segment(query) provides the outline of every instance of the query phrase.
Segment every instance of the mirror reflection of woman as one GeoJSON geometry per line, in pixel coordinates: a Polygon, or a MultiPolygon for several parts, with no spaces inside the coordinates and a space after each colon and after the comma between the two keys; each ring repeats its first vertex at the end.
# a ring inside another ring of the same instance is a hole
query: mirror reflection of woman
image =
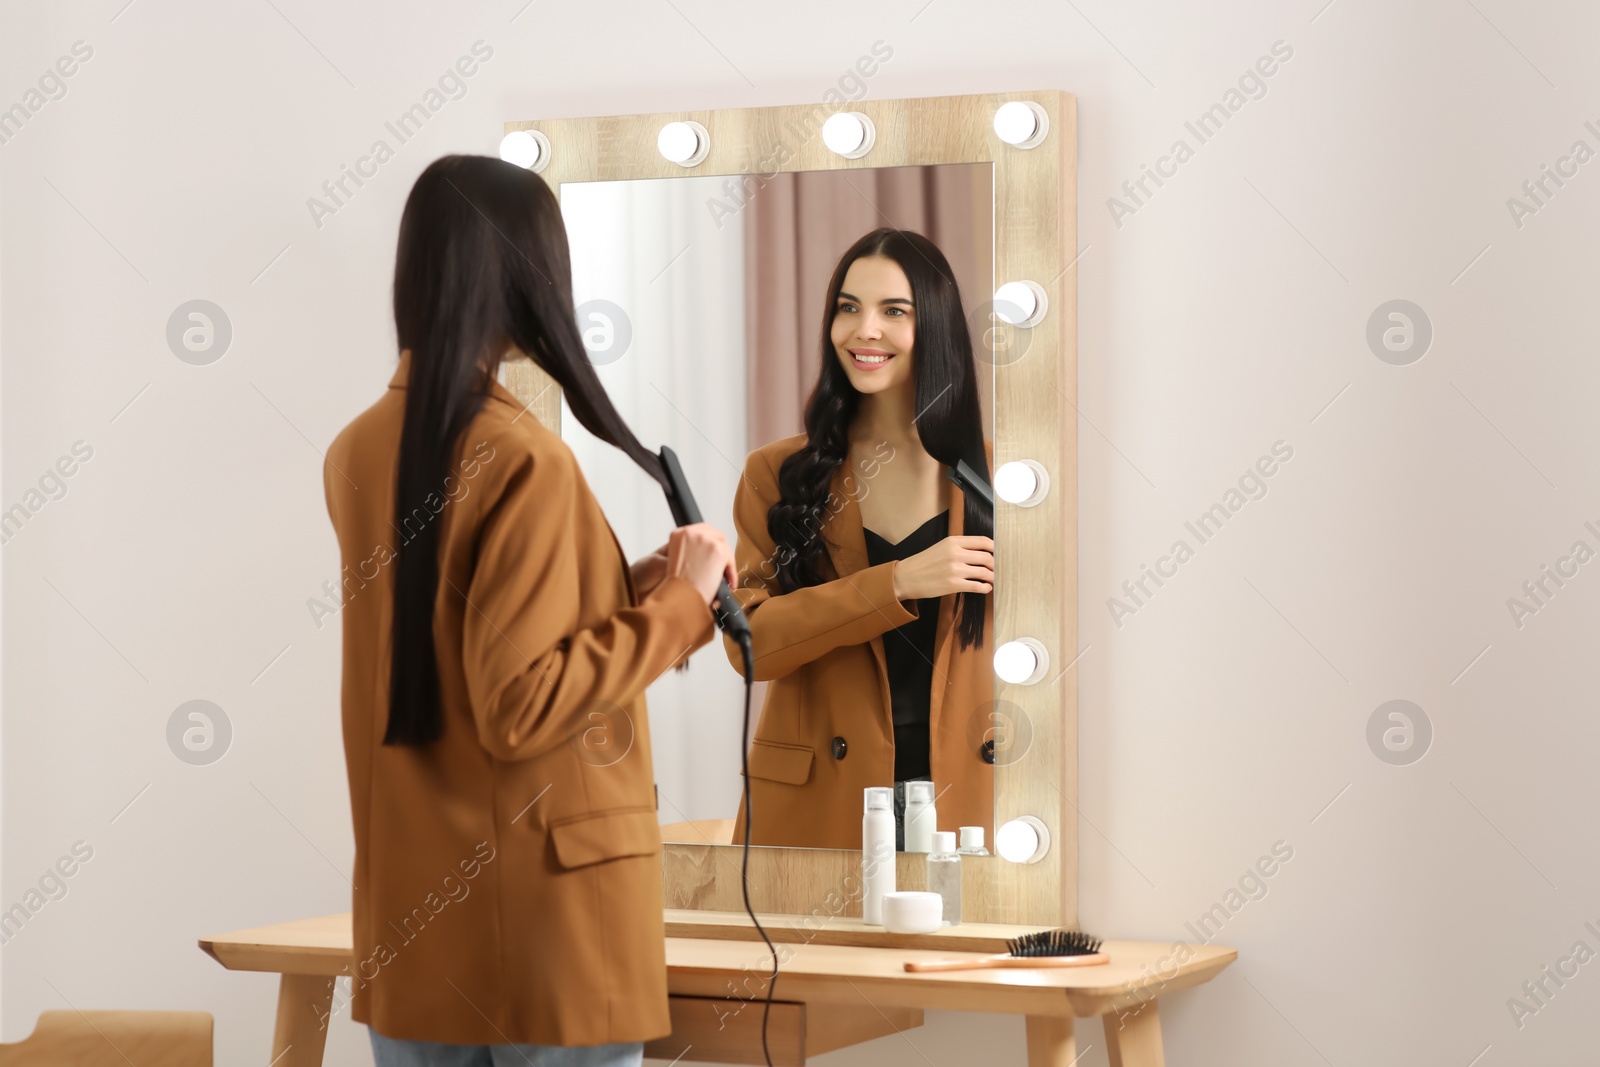
{"type": "MultiPolygon", "coordinates": [[[[844,254],[828,285],[821,334],[821,368],[805,410],[805,431],[750,452],[734,501],[740,590],[752,629],[756,679],[770,682],[749,753],[751,844],[861,848],[864,787],[894,785],[898,848],[905,848],[904,815],[908,781],[932,780],[939,830],[978,825],[993,839],[992,655],[993,521],[985,503],[958,490],[945,474],[959,459],[990,480],[992,449],[984,439],[973,347],[954,274],[939,248],[920,233],[886,228],[865,235],[844,254]]],[[[732,841],[745,841],[747,813],[741,798],[732,841]]],[[[724,637],[731,663],[743,673],[739,647],[724,637]]]]}

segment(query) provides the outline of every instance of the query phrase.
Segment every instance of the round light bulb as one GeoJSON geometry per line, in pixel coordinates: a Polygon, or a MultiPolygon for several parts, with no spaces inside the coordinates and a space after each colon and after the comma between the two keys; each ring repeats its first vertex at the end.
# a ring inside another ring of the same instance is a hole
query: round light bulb
{"type": "Polygon", "coordinates": [[[1048,492],[1049,480],[1047,471],[1037,462],[1030,460],[1019,460],[1002,464],[995,473],[994,490],[999,497],[1009,503],[1024,507],[1032,507],[1041,502],[1048,492]]]}
{"type": "Polygon", "coordinates": [[[1019,148],[1032,148],[1042,142],[1048,130],[1048,115],[1040,105],[1031,101],[1013,101],[1002,105],[995,113],[994,128],[996,135],[1006,143],[1019,148]]]}
{"type": "Polygon", "coordinates": [[[517,166],[536,171],[542,170],[549,158],[549,143],[543,134],[536,131],[522,130],[511,132],[503,137],[499,149],[500,158],[517,166]]]}
{"type": "Polygon", "coordinates": [[[686,167],[694,166],[704,159],[709,149],[709,138],[704,126],[695,121],[672,121],[663,126],[658,135],[658,149],[661,155],[668,160],[686,167]]]}
{"type": "Polygon", "coordinates": [[[996,851],[1002,858],[1015,863],[1031,863],[1040,861],[1049,851],[1050,839],[1048,829],[1040,820],[1033,816],[1023,816],[1007,822],[1000,827],[995,836],[996,851]]]}
{"type": "Polygon", "coordinates": [[[1040,680],[1048,668],[1048,655],[1043,645],[1033,638],[1023,637],[1003,644],[994,652],[993,663],[995,672],[1004,681],[1011,684],[1026,685],[1033,684],[1040,680]]]}
{"type": "Polygon", "coordinates": [[[995,292],[993,313],[1008,325],[1031,328],[1041,322],[1047,309],[1047,297],[1043,289],[1037,283],[1027,280],[1004,283],[995,292]]]}
{"type": "Polygon", "coordinates": [[[861,158],[872,148],[875,138],[874,125],[869,117],[859,112],[840,112],[831,116],[825,121],[822,131],[823,140],[829,150],[847,158],[861,158]]]}

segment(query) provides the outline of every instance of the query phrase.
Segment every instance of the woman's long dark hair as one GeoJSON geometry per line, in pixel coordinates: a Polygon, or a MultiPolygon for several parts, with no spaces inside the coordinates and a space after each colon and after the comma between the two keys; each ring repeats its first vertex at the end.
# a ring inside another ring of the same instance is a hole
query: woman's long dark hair
{"type": "Polygon", "coordinates": [[[384,744],[426,745],[441,735],[440,686],[433,636],[434,607],[439,583],[439,523],[424,501],[441,498],[464,432],[483,405],[503,354],[512,345],[529,355],[562,389],[576,419],[595,436],[622,450],[658,483],[665,484],[658,456],[640,444],[609,400],[586,353],[575,315],[567,238],[556,197],[538,174],[487,156],[448,155],[429,165],[411,189],[401,220],[393,289],[393,307],[399,348],[411,352],[399,455],[394,524],[400,542],[396,560],[389,714],[384,744]]]}
{"type": "MultiPolygon", "coordinates": [[[[885,256],[899,265],[909,281],[915,313],[914,358],[915,428],[925,451],[942,465],[953,466],[960,459],[990,480],[972,344],[957,283],[945,256],[931,240],[914,231],[882,228],[865,235],[844,253],[829,283],[822,321],[820,374],[805,407],[806,444],[784,460],[779,469],[780,500],[769,509],[766,526],[775,543],[777,577],[783,592],[821,583],[825,548],[816,534],[827,517],[832,476],[848,456],[848,432],[858,409],[860,395],[841,366],[830,336],[841,286],[852,262],[866,256],[885,256]]],[[[988,593],[961,592],[959,627],[962,648],[982,644],[988,593]]],[[[963,534],[993,536],[993,521],[975,494],[964,494],[963,534]]]]}

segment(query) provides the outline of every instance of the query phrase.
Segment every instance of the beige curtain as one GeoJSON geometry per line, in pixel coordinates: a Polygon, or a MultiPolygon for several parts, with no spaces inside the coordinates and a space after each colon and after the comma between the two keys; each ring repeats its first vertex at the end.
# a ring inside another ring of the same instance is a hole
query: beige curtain
{"type": "MultiPolygon", "coordinates": [[[[745,209],[748,449],[803,431],[803,405],[817,376],[824,296],[829,278],[845,250],[867,232],[886,225],[921,232],[939,246],[952,265],[967,314],[993,298],[993,241],[992,172],[991,164],[957,164],[864,170],[785,173],[760,186],[745,209]]],[[[985,438],[992,439],[992,366],[978,360],[985,438]]]]}

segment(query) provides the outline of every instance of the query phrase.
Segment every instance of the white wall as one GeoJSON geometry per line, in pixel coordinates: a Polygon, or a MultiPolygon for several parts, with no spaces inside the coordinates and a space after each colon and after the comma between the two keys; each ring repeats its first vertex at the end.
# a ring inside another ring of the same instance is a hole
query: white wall
{"type": "MultiPolygon", "coordinates": [[[[1,950],[4,1039],[19,1040],[44,1008],[199,1007],[217,1014],[219,1063],[259,1062],[271,1035],[273,979],[223,972],[193,946],[203,934],[347,908],[351,842],[338,724],[336,619],[317,629],[305,604],[339,565],[322,504],[319,449],[385,385],[394,355],[386,300],[398,212],[415,174],[444,151],[493,151],[502,119],[817,101],[880,38],[894,54],[866,87],[875,99],[1059,86],[1080,97],[1080,349],[1082,922],[1114,937],[1177,938],[1279,840],[1294,854],[1222,928],[1241,961],[1205,989],[1173,996],[1163,1011],[1175,1064],[1569,1063],[1595,1044],[1600,972],[1588,964],[1519,1028],[1506,1002],[1581,941],[1600,949],[1594,849],[1596,564],[1587,566],[1519,628],[1506,601],[1600,523],[1591,415],[1600,381],[1592,355],[1600,164],[1588,163],[1519,227],[1506,201],[1580,139],[1600,149],[1592,6],[1459,3],[1126,4],[918,1],[731,8],[703,1],[308,4],[100,0],[74,5],[5,5],[0,35],[0,107],[8,106],[79,39],[94,53],[1,151],[3,506],[10,507],[80,439],[94,454],[4,548],[3,908],[82,839],[94,854],[1,950]],[[1114,624],[1106,603],[1280,439],[1294,457],[1134,615],[1114,624]],[[494,55],[339,211],[314,225],[305,201],[358,156],[480,38],[494,55]],[[1278,40],[1293,57],[1119,227],[1106,200],[1160,156],[1278,40]],[[1379,361],[1364,339],[1370,314],[1399,297],[1425,308],[1436,334],[1426,357],[1405,367],[1379,361]],[[164,339],[169,314],[196,297],[220,304],[234,328],[231,348],[209,367],[179,362],[164,339]],[[174,708],[197,698],[222,706],[234,731],[225,759],[203,768],[176,759],[164,735],[174,708]],[[1390,699],[1414,700],[1433,724],[1427,757],[1407,767],[1380,762],[1366,739],[1371,714],[1390,699]]],[[[837,1064],[1020,1062],[1021,1022],[935,1012],[924,1029],[832,1057],[837,1064]]],[[[362,1032],[336,1019],[328,1063],[368,1063],[362,1032]]],[[[1083,1027],[1084,1064],[1106,1062],[1097,1027],[1083,1027]]]]}

